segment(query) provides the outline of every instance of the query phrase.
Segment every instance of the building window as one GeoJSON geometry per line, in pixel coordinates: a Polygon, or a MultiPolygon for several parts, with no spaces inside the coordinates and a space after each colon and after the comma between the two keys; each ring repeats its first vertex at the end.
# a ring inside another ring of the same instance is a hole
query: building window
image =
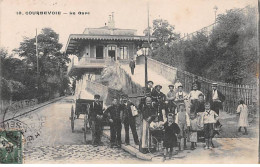
{"type": "Polygon", "coordinates": [[[128,50],[126,46],[122,46],[121,48],[120,46],[120,59],[128,59],[128,50]]]}
{"type": "Polygon", "coordinates": [[[108,49],[110,51],[115,51],[116,49],[116,47],[114,46],[109,46],[108,49]]]}
{"type": "Polygon", "coordinates": [[[116,46],[108,46],[108,55],[112,60],[116,61],[116,46]]]}

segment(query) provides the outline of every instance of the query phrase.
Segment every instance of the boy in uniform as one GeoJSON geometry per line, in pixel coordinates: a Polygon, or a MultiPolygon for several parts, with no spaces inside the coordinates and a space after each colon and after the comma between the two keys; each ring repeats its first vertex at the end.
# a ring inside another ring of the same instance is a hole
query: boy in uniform
{"type": "Polygon", "coordinates": [[[218,114],[214,111],[210,109],[210,103],[206,102],[208,103],[205,103],[205,111],[202,119],[204,126],[205,140],[206,144],[205,149],[210,149],[214,147],[212,140],[214,133],[214,125],[218,119],[218,114]]]}
{"type": "Polygon", "coordinates": [[[184,148],[184,149],[188,149],[187,148],[186,144],[187,132],[190,128],[190,121],[189,116],[186,111],[185,106],[185,105],[186,104],[182,103],[180,104],[179,105],[179,111],[176,115],[176,118],[175,123],[178,124],[178,125],[180,129],[180,134],[178,138],[180,139],[179,148],[180,151],[183,150],[181,146],[183,142],[184,148]]]}

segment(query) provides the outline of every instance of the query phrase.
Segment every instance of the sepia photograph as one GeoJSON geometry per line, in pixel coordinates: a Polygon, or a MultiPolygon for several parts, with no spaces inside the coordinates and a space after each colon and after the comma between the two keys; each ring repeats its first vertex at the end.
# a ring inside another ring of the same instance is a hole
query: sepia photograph
{"type": "Polygon", "coordinates": [[[0,0],[0,136],[0,164],[259,164],[259,4],[258,0],[55,0],[0,0]]]}

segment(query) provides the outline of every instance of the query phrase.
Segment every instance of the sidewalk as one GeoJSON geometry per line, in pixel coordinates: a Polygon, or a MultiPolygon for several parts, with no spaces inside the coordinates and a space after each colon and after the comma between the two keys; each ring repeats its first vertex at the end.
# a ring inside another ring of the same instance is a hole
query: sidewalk
{"type": "Polygon", "coordinates": [[[66,97],[64,96],[60,97],[59,97],[46,102],[42,103],[32,106],[24,108],[20,110],[9,112],[7,112],[4,116],[4,112],[2,115],[1,113],[0,124],[4,122],[18,117],[22,115],[24,115],[32,111],[36,110],[40,108],[48,105],[49,104],[53,103],[62,99],[66,97]]]}
{"type": "MultiPolygon", "coordinates": [[[[173,156],[172,160],[166,159],[165,163],[224,163],[258,163],[258,138],[253,138],[249,136],[245,137],[238,137],[233,138],[213,138],[213,142],[216,148],[208,150],[204,150],[204,143],[197,143],[197,149],[194,150],[190,150],[190,142],[187,143],[188,150],[184,150],[173,156]]],[[[134,144],[134,143],[131,131],[130,132],[130,145],[125,146],[124,142],[125,134],[124,127],[122,127],[122,140],[121,138],[122,144],[121,148],[127,152],[140,159],[147,161],[152,161],[156,163],[161,163],[163,158],[163,152],[162,150],[153,154],[150,153],[144,154],[140,152],[138,146],[134,144]]],[[[103,130],[103,135],[109,139],[110,139],[110,132],[108,127],[103,130]]],[[[140,129],[137,129],[139,137],[140,139],[140,129]]]]}
{"type": "MultiPolygon", "coordinates": [[[[134,70],[134,75],[131,74],[131,68],[130,70],[129,65],[121,65],[120,67],[126,71],[129,76],[131,76],[133,82],[137,83],[144,87],[145,85],[145,67],[142,63],[141,65],[136,65],[135,72],[134,70]]],[[[152,80],[154,82],[154,86],[158,85],[159,83],[162,87],[162,89],[161,91],[165,94],[167,94],[169,91],[168,85],[173,83],[166,79],[162,76],[158,74],[149,68],[148,69],[148,80],[152,80]]]]}

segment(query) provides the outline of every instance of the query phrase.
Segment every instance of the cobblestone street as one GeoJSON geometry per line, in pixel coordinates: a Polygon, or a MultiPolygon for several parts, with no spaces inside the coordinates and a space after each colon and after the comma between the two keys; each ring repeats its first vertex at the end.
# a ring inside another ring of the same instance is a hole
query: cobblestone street
{"type": "MultiPolygon", "coordinates": [[[[110,148],[108,138],[102,137],[103,146],[95,147],[84,142],[82,127],[83,127],[83,121],[82,116],[78,119],[75,120],[75,129],[72,134],[71,127],[69,118],[72,103],[71,102],[71,97],[66,97],[66,98],[38,109],[34,111],[23,116],[16,118],[21,122],[26,122],[26,126],[29,130],[26,132],[24,137],[27,139],[24,143],[24,163],[107,163],[111,162],[122,163],[136,163],[142,161],[121,149],[110,148]],[[39,118],[44,118],[40,126],[38,126],[39,118]],[[33,136],[29,139],[28,138],[29,136],[33,136]],[[37,133],[37,137],[35,136],[37,133]]],[[[91,139],[91,134],[87,135],[87,140],[90,141],[91,139]]],[[[10,120],[10,124],[11,122],[14,120],[10,120]]]]}
{"type": "Polygon", "coordinates": [[[110,148],[106,143],[104,146],[94,147],[91,145],[66,145],[51,147],[50,146],[38,147],[27,150],[24,151],[25,160],[25,163],[107,163],[111,162],[115,163],[135,163],[139,162],[140,164],[140,160],[128,153],[120,149],[114,148],[110,148]]]}
{"type": "MultiPolygon", "coordinates": [[[[21,122],[26,121],[27,125],[30,129],[29,132],[24,133],[26,138],[30,135],[35,137],[24,142],[24,163],[152,163],[149,161],[145,161],[138,158],[135,155],[138,151],[138,146],[134,146],[134,156],[122,149],[114,148],[110,148],[108,138],[102,137],[103,146],[93,147],[92,145],[84,143],[83,133],[82,129],[83,125],[83,121],[82,116],[78,119],[75,120],[75,129],[73,134],[71,130],[69,116],[70,118],[71,97],[66,97],[66,98],[38,109],[27,115],[17,118],[21,122]],[[41,125],[39,126],[39,120],[41,120],[41,125]]],[[[249,135],[245,135],[237,132],[237,117],[233,115],[229,115],[225,113],[221,113],[222,117],[221,123],[224,124],[220,135],[213,139],[216,148],[209,150],[203,150],[204,143],[198,143],[198,146],[196,150],[187,150],[180,152],[176,155],[171,160],[167,159],[164,163],[206,163],[257,163],[258,147],[258,131],[258,121],[256,120],[249,126],[249,135]]],[[[162,154],[158,156],[152,155],[153,163],[161,163],[162,154]]],[[[90,143],[91,136],[90,133],[87,137],[87,143],[90,143]]],[[[122,140],[124,143],[124,130],[122,130],[122,140]]],[[[110,135],[109,130],[106,130],[108,136],[110,135]]],[[[188,147],[190,147],[190,143],[188,141],[188,147]]],[[[130,133],[130,138],[132,140],[132,136],[130,133]]],[[[132,141],[129,143],[133,144],[132,141]]]]}

